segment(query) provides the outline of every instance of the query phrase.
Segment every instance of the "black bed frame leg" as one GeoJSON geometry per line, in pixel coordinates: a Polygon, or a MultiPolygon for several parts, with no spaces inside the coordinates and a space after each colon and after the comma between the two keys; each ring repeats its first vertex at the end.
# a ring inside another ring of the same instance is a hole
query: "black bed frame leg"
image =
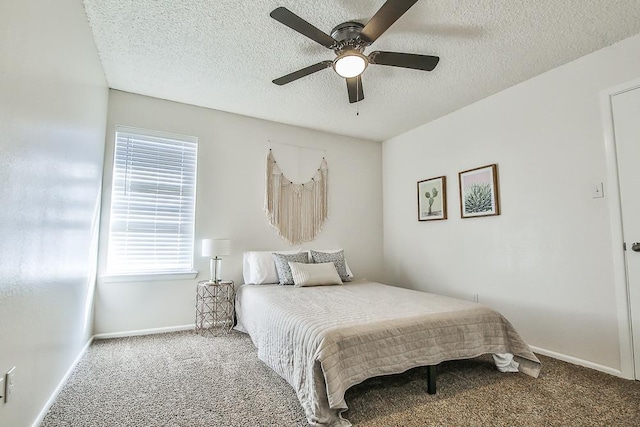
{"type": "Polygon", "coordinates": [[[427,388],[428,394],[436,394],[436,365],[429,365],[431,366],[427,366],[427,388]]]}

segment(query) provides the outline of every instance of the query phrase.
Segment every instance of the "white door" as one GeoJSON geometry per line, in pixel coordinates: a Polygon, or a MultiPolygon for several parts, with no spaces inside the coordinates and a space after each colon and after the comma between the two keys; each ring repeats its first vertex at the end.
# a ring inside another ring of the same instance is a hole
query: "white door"
{"type": "Polygon", "coordinates": [[[626,247],[625,253],[633,335],[635,378],[640,380],[640,87],[613,96],[612,100],[615,141],[617,156],[622,214],[623,236],[626,247]]]}

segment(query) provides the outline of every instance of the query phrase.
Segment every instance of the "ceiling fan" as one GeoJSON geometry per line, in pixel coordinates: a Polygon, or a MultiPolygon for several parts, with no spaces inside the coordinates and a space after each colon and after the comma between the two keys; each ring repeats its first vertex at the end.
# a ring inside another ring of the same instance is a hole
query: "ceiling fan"
{"type": "Polygon", "coordinates": [[[336,57],[333,61],[326,60],[307,67],[273,80],[276,85],[283,85],[332,66],[336,73],[346,79],[349,99],[350,104],[364,99],[361,75],[369,64],[393,66],[428,71],[432,71],[439,62],[439,57],[426,55],[380,51],[375,51],[366,56],[363,51],[374,42],[418,0],[387,0],[371,19],[364,26],[361,22],[350,21],[339,24],[331,32],[330,36],[284,7],[278,7],[270,13],[271,17],[294,30],[335,52],[336,57]]]}

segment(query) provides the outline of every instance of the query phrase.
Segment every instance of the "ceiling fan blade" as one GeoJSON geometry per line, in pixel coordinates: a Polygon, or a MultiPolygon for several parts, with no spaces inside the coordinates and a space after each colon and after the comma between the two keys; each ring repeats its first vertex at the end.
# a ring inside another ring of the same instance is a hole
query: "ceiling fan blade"
{"type": "Polygon", "coordinates": [[[332,37],[325,33],[284,7],[278,7],[269,14],[274,19],[326,47],[331,48],[336,42],[332,37]]]}
{"type": "Polygon", "coordinates": [[[360,37],[371,44],[395,22],[409,9],[419,0],[387,0],[383,5],[369,21],[360,33],[360,37]]]}
{"type": "Polygon", "coordinates": [[[274,83],[278,85],[283,85],[291,82],[306,76],[322,70],[331,66],[333,62],[327,60],[304,68],[289,74],[276,79],[272,81],[274,83]]]}
{"type": "Polygon", "coordinates": [[[435,68],[439,61],[439,57],[435,56],[424,55],[404,53],[377,51],[373,51],[369,56],[369,62],[372,64],[393,66],[427,71],[431,71],[435,68]]]}
{"type": "Polygon", "coordinates": [[[361,75],[351,78],[346,78],[347,85],[349,98],[349,102],[352,103],[358,102],[364,99],[364,95],[363,92],[361,75]]]}

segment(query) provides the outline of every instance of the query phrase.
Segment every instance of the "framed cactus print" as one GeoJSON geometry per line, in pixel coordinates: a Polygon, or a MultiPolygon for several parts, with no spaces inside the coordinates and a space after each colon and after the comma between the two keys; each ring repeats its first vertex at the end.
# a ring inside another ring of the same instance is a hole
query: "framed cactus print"
{"type": "Polygon", "coordinates": [[[447,219],[446,188],[446,176],[439,176],[441,177],[431,178],[417,182],[418,210],[418,221],[440,220],[447,219]]]}
{"type": "Polygon", "coordinates": [[[461,172],[459,172],[459,188],[461,217],[465,218],[500,215],[500,210],[498,190],[497,165],[493,164],[461,172]]]}

